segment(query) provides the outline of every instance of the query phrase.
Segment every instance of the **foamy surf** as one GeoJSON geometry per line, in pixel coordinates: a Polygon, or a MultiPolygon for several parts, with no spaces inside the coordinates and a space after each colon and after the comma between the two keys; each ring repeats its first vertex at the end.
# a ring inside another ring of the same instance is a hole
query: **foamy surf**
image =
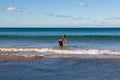
{"type": "Polygon", "coordinates": [[[72,58],[72,57],[77,58],[94,58],[98,59],[101,58],[106,58],[104,59],[109,58],[120,58],[120,51],[106,50],[99,50],[95,49],[85,50],[86,49],[82,50],[78,49],[79,50],[63,50],[59,49],[43,48],[0,48],[0,55],[12,55],[17,56],[32,57],[36,56],[40,57],[38,56],[47,57],[57,57],[57,58],[61,57],[72,58]]]}

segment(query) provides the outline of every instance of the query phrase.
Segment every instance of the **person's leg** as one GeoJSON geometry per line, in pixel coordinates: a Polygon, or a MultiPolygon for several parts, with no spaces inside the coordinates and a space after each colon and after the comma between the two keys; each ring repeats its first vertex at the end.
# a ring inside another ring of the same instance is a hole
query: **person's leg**
{"type": "Polygon", "coordinates": [[[59,46],[62,47],[63,46],[63,42],[61,41],[59,41],[59,46]]]}

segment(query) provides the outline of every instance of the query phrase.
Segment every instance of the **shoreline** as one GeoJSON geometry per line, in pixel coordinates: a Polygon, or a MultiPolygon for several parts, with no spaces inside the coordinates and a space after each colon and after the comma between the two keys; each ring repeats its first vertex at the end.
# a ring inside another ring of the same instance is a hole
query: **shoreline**
{"type": "Polygon", "coordinates": [[[65,60],[120,60],[120,58],[83,58],[69,57],[49,57],[37,56],[27,57],[23,56],[9,55],[0,55],[0,62],[13,62],[26,61],[40,60],[52,60],[56,59],[65,60]]]}
{"type": "Polygon", "coordinates": [[[7,62],[11,61],[10,62],[23,61],[25,61],[36,60],[44,58],[40,56],[38,57],[39,56],[29,57],[22,56],[10,55],[0,55],[0,60],[7,62]]]}

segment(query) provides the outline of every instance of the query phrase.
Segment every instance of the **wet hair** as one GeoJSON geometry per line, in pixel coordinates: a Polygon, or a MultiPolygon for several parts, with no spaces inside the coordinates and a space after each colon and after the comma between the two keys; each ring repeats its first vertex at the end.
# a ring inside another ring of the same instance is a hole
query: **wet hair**
{"type": "Polygon", "coordinates": [[[63,36],[66,37],[66,35],[63,36]]]}

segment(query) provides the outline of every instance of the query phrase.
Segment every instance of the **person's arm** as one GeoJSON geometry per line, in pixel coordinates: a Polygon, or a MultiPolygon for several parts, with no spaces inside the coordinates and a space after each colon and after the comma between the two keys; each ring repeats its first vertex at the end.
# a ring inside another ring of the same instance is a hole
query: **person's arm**
{"type": "Polygon", "coordinates": [[[65,37],[64,41],[67,46],[68,46],[69,43],[67,39],[65,37]]]}

